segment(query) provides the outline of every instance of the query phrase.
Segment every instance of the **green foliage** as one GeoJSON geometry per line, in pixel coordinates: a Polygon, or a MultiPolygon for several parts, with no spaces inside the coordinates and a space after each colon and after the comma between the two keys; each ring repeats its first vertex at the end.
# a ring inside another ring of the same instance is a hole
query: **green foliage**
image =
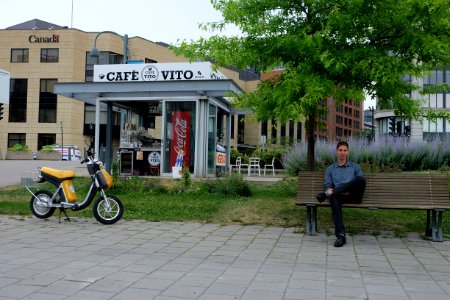
{"type": "Polygon", "coordinates": [[[13,151],[25,151],[23,152],[29,151],[29,149],[28,145],[15,144],[12,148],[8,148],[8,150],[13,151]]]}
{"type": "Polygon", "coordinates": [[[223,178],[220,178],[214,181],[208,182],[208,189],[210,193],[220,194],[225,195],[237,195],[245,197],[250,197],[252,194],[249,184],[243,179],[243,177],[237,174],[232,174],[223,178]]]}
{"type": "Polygon", "coordinates": [[[186,189],[190,187],[192,182],[190,173],[188,168],[184,168],[184,171],[182,177],[182,182],[185,189],[186,187],[186,189]]]}
{"type": "Polygon", "coordinates": [[[56,151],[52,145],[45,145],[45,147],[44,145],[40,151],[45,152],[54,152],[56,151]]]}
{"type": "MultiPolygon", "coordinates": [[[[364,90],[370,97],[378,99],[378,108],[391,110],[407,119],[418,119],[425,115],[433,119],[438,115],[431,110],[424,111],[418,99],[410,99],[407,94],[418,95],[423,88],[418,81],[405,82],[401,79],[406,75],[423,77],[432,69],[450,64],[450,8],[448,0],[389,0],[367,1],[319,0],[302,1],[282,0],[251,1],[245,0],[210,0],[214,7],[222,14],[223,21],[203,24],[203,28],[218,33],[208,39],[201,38],[197,41],[184,41],[172,50],[193,60],[201,59],[213,61],[221,66],[234,66],[240,69],[254,67],[259,71],[270,70],[277,66],[283,65],[283,72],[272,79],[260,82],[254,92],[234,95],[234,105],[255,112],[259,121],[275,118],[283,122],[292,119],[306,118],[308,135],[312,139],[313,126],[324,111],[323,100],[331,97],[336,106],[349,99],[360,103],[364,98],[364,90]],[[243,33],[239,36],[228,37],[220,34],[230,25],[235,26],[243,33]]],[[[308,162],[314,162],[314,152],[312,147],[308,153],[308,162]]]]}
{"type": "Polygon", "coordinates": [[[120,163],[118,159],[114,159],[111,164],[111,173],[113,182],[113,186],[117,184],[119,182],[120,168],[120,163]]]}

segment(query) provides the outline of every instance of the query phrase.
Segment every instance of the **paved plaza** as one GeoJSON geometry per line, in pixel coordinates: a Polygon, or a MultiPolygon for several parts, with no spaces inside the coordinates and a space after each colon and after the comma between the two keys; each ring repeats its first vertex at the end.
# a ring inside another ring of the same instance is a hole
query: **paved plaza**
{"type": "Polygon", "coordinates": [[[122,221],[110,226],[102,225],[91,219],[74,219],[70,222],[58,223],[57,216],[43,221],[32,217],[0,216],[0,299],[80,299],[84,300],[107,299],[255,299],[381,299],[450,299],[450,245],[448,241],[441,243],[426,241],[414,234],[404,238],[363,235],[348,238],[347,245],[341,248],[333,248],[334,238],[325,235],[309,236],[296,232],[296,228],[279,228],[273,227],[164,222],[122,221]]]}
{"type": "MultiPolygon", "coordinates": [[[[450,242],[432,242],[421,239],[417,233],[398,239],[387,232],[378,236],[362,235],[347,237],[347,245],[341,248],[333,248],[334,237],[320,233],[315,236],[307,236],[297,228],[288,228],[167,222],[122,221],[108,226],[97,223],[94,219],[73,218],[71,222],[58,222],[58,212],[46,221],[29,216],[0,216],[0,299],[56,299],[84,300],[117,299],[129,300],[136,299],[253,299],[326,299],[417,300],[450,299],[450,242]]],[[[0,186],[19,182],[23,171],[37,169],[37,165],[76,170],[77,175],[86,175],[85,167],[76,162],[6,161],[0,160],[0,186]]]]}

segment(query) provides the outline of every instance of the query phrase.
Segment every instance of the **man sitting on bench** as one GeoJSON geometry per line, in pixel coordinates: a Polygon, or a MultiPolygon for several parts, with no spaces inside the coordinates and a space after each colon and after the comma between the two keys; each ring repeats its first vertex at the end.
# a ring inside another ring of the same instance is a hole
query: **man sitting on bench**
{"type": "Polygon", "coordinates": [[[348,143],[344,141],[339,141],[336,148],[337,161],[329,166],[327,168],[325,172],[325,192],[319,193],[316,197],[319,202],[322,202],[329,198],[332,211],[332,215],[335,229],[336,240],[334,244],[335,247],[342,247],[346,242],[345,229],[342,216],[342,203],[361,203],[366,184],[360,165],[346,160],[349,153],[349,148],[348,143]]]}

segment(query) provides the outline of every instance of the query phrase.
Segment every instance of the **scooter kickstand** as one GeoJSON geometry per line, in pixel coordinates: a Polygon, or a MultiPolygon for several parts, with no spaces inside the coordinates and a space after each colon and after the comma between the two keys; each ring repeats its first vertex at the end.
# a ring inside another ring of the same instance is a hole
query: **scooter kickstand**
{"type": "Polygon", "coordinates": [[[59,219],[59,223],[61,223],[61,213],[63,212],[66,217],[65,220],[70,222],[71,221],[66,212],[66,209],[61,207],[59,208],[60,210],[59,219]]]}

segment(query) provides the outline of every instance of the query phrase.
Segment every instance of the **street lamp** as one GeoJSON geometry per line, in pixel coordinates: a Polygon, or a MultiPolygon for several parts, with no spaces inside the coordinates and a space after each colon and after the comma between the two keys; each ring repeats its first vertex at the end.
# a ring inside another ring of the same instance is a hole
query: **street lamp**
{"type": "Polygon", "coordinates": [[[98,33],[94,40],[94,44],[93,47],[90,51],[89,56],[99,58],[100,54],[100,53],[97,47],[96,48],[96,43],[98,38],[101,34],[106,33],[114,34],[122,38],[124,42],[123,53],[123,58],[122,62],[123,64],[127,64],[128,60],[128,35],[126,34],[123,36],[120,35],[112,31],[105,31],[98,33]]]}
{"type": "MultiPolygon", "coordinates": [[[[107,172],[110,171],[111,161],[112,130],[111,123],[112,110],[112,106],[111,102],[107,102],[107,117],[106,140],[106,147],[107,145],[106,158],[105,163],[107,172]]],[[[94,40],[94,44],[92,48],[89,53],[90,57],[97,57],[97,64],[100,53],[96,45],[97,40],[100,35],[104,33],[108,33],[116,35],[122,38],[124,43],[123,48],[123,57],[122,64],[127,64],[128,60],[128,35],[126,34],[122,36],[112,31],[104,31],[98,33],[94,40]]],[[[98,97],[96,101],[95,128],[95,156],[97,160],[100,146],[99,140],[100,142],[100,101],[98,97]]]]}

